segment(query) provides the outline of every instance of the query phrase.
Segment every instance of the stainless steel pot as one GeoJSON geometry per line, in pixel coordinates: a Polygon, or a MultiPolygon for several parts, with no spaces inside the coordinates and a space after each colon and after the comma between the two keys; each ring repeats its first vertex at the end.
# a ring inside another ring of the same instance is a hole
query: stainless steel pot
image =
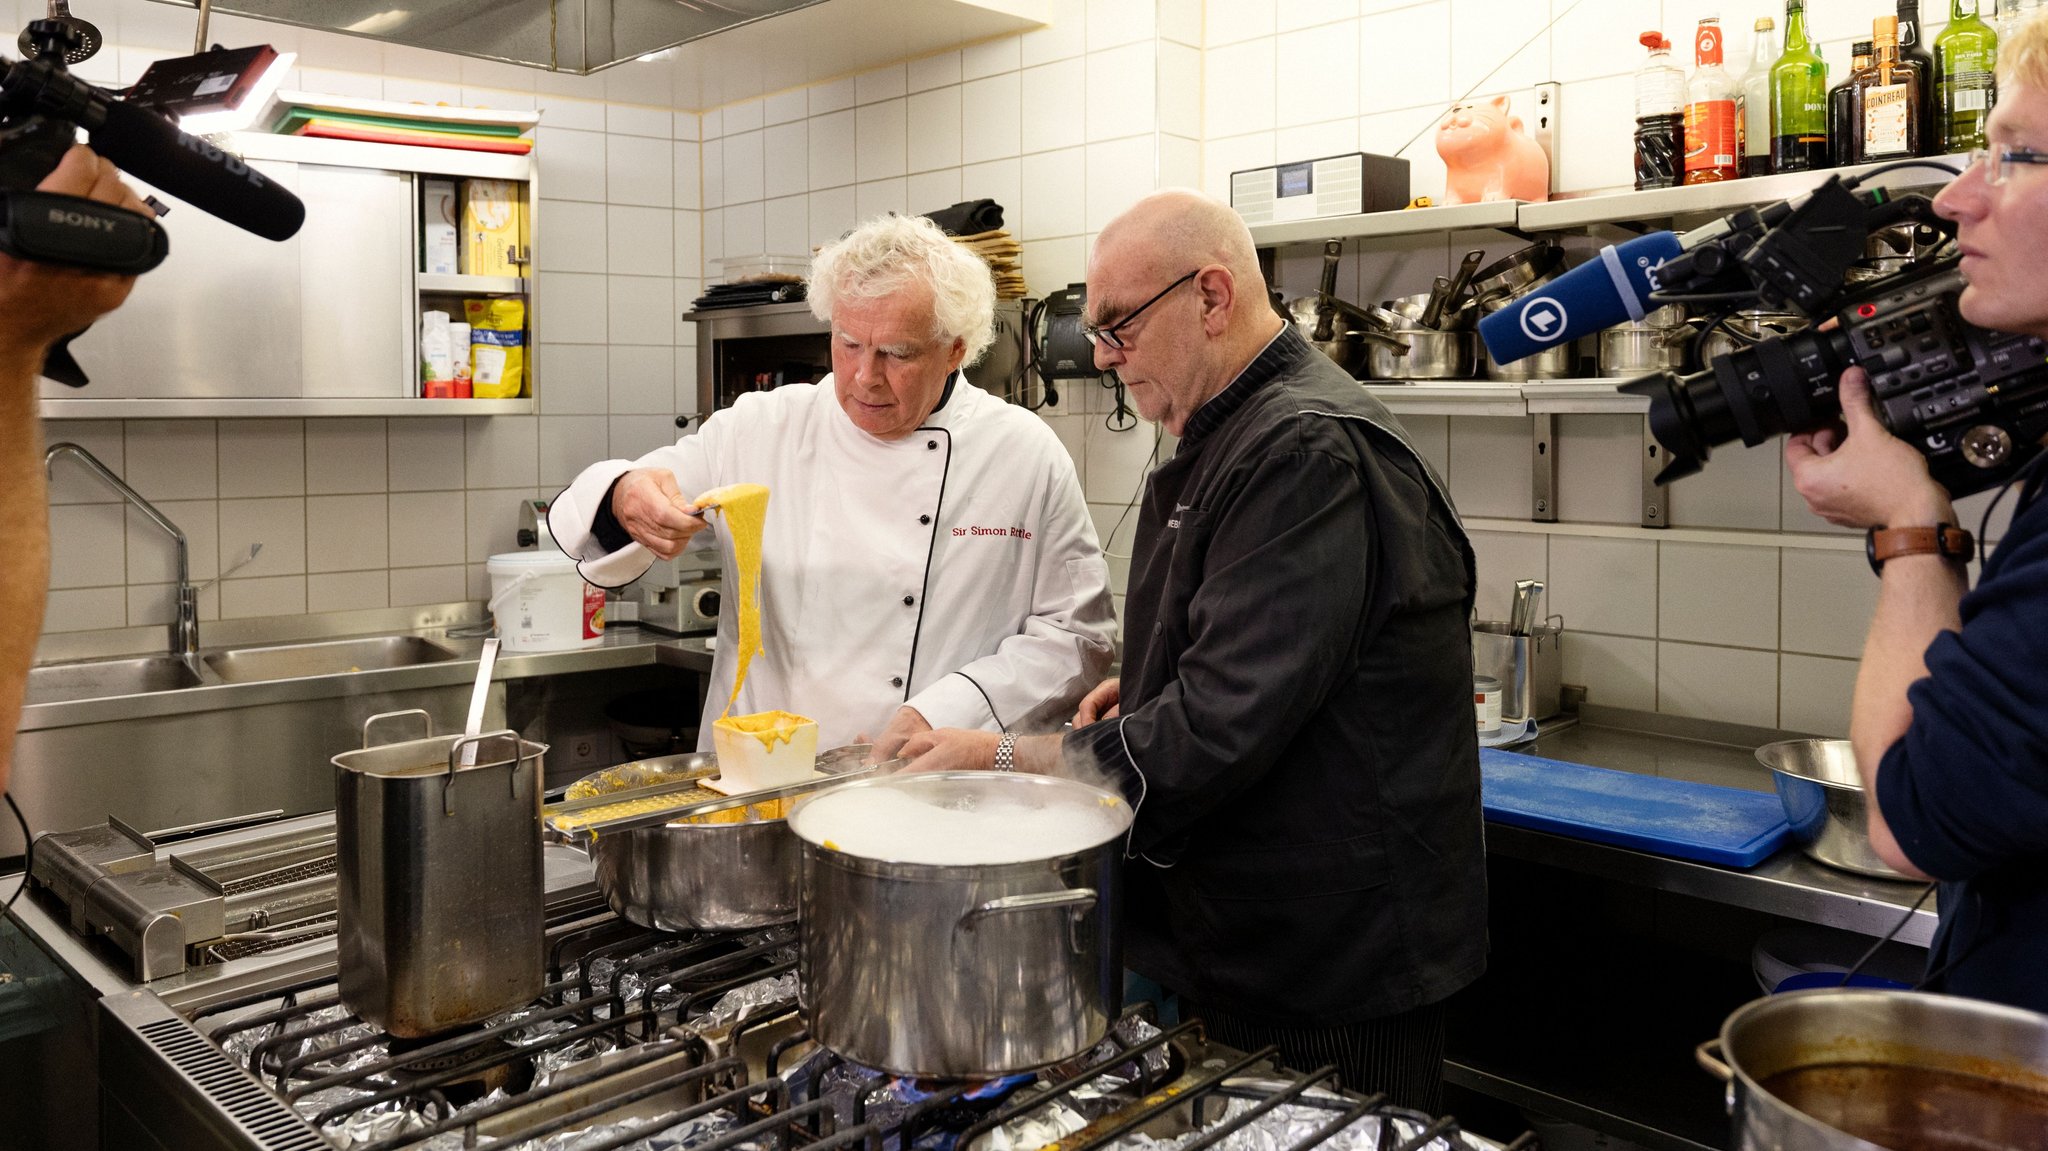
{"type": "Polygon", "coordinates": [[[1098,1043],[1122,1007],[1121,842],[1133,815],[1120,796],[1072,780],[990,772],[956,772],[888,776],[844,784],[807,799],[791,814],[791,827],[803,842],[799,998],[813,1039],[852,1062],[904,1075],[981,1079],[1043,1067],[1073,1057],[1098,1043]],[[1056,853],[1025,859],[989,848],[1001,862],[953,863],[912,862],[958,833],[961,818],[1014,828],[1026,820],[1059,820],[1068,843],[1045,841],[1056,853]],[[889,824],[893,859],[841,850],[835,836],[848,827],[874,827],[874,803],[896,804],[907,817],[889,824]]]}
{"type": "Polygon", "coordinates": [[[1470,290],[1482,306],[1514,298],[1563,274],[1564,250],[1552,241],[1544,240],[1518,250],[1478,270],[1471,279],[1470,290]]]}
{"type": "Polygon", "coordinates": [[[2037,1148],[2048,1138],[2048,1017],[2013,1007],[1930,993],[1861,989],[1819,989],[1778,995],[1748,1003],[1726,1018],[1718,1038],[1700,1045],[1696,1053],[1700,1066],[1725,1082],[1736,1151],[1883,1151],[1887,1149],[2037,1148]]]}
{"type": "Polygon", "coordinates": [[[1367,370],[1369,378],[1385,381],[1471,379],[1477,374],[1479,347],[1477,332],[1468,331],[1436,331],[1421,329],[1404,329],[1390,333],[1393,339],[1407,345],[1406,352],[1377,342],[1367,350],[1367,370]]]}
{"type": "Polygon", "coordinates": [[[1694,332],[1685,322],[1684,308],[1679,305],[1667,305],[1648,312],[1642,321],[1628,321],[1603,330],[1597,338],[1598,369],[1601,376],[1609,378],[1632,378],[1661,371],[1681,370],[1694,332]]]}
{"type": "Polygon", "coordinates": [[[1706,364],[1716,357],[1736,351],[1757,340],[1789,333],[1809,326],[1805,318],[1797,314],[1772,312],[1755,309],[1745,309],[1729,317],[1722,326],[1725,330],[1717,329],[1699,341],[1699,362],[1706,364]]]}
{"type": "Polygon", "coordinates": [[[1837,739],[1808,739],[1777,742],[1758,747],[1754,757],[1770,771],[1795,836],[1808,856],[1821,863],[1858,874],[1893,879],[1909,878],[1886,864],[1872,847],[1867,830],[1868,801],[1849,741],[1837,739]]]}
{"type": "Polygon", "coordinates": [[[1535,379],[1568,379],[1576,373],[1576,359],[1573,342],[1555,346],[1505,365],[1495,362],[1490,355],[1482,356],[1484,375],[1489,379],[1513,382],[1523,382],[1535,379]]]}
{"type": "Polygon", "coordinates": [[[510,730],[474,736],[432,736],[429,713],[416,710],[375,715],[364,723],[364,749],[336,755],[337,951],[340,996],[362,1018],[402,1038],[423,1037],[484,1020],[535,998],[544,986],[544,877],[540,814],[543,745],[526,741],[510,730]],[[374,724],[409,715],[425,721],[427,738],[369,747],[374,724]]]}

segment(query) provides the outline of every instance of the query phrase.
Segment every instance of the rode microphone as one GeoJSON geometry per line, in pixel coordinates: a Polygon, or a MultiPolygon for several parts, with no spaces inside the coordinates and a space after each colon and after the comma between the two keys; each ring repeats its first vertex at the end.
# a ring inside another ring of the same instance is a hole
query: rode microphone
{"type": "Polygon", "coordinates": [[[1598,257],[1541,286],[1479,322],[1479,331],[1488,353],[1497,365],[1510,363],[1627,320],[1639,320],[1656,306],[1648,297],[1658,289],[1655,273],[1659,265],[1682,254],[1684,247],[1678,234],[1663,230],[1603,248],[1598,257]]]}

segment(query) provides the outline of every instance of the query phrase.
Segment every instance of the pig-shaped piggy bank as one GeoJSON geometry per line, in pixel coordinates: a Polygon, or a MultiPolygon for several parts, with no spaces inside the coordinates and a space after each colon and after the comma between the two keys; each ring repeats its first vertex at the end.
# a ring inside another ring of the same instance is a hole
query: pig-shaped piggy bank
{"type": "Polygon", "coordinates": [[[1549,162],[1542,148],[1525,131],[1520,118],[1510,114],[1508,97],[1500,95],[1484,102],[1455,104],[1439,125],[1435,146],[1447,167],[1447,185],[1443,204],[1451,205],[1494,200],[1546,201],[1549,193],[1549,162]]]}

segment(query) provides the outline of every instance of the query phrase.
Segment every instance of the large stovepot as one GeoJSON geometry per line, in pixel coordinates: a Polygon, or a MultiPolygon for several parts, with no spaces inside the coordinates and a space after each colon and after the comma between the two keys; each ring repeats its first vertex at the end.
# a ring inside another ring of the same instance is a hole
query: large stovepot
{"type": "Polygon", "coordinates": [[[800,997],[813,1039],[850,1061],[902,1075],[980,1079],[1030,1070],[1071,1058],[1099,1042],[1122,1007],[1121,844],[1133,813],[1119,796],[1075,781],[984,771],[889,776],[844,784],[809,798],[792,812],[789,825],[802,841],[800,997]],[[942,835],[923,837],[904,824],[890,847],[858,852],[844,849],[833,836],[883,790],[931,810],[957,833],[960,817],[987,817],[1014,830],[1030,820],[1057,819],[1065,842],[1048,835],[1049,855],[1005,849],[990,835],[990,862],[917,862],[942,835]]]}
{"type": "Polygon", "coordinates": [[[1700,1045],[1700,1065],[1726,1083],[1736,1151],[1937,1151],[2048,1146],[2048,1017],[2017,1008],[1946,995],[1870,989],[1820,989],[1777,995],[1747,1004],[1727,1017],[1719,1038],[1700,1045]]]}

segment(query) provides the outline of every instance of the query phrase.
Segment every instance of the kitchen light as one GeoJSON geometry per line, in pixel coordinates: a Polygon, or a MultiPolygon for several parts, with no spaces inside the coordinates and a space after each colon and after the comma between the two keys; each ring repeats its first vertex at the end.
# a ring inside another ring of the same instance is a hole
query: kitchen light
{"type": "Polygon", "coordinates": [[[251,127],[270,107],[274,95],[296,63],[296,53],[279,53],[255,82],[234,103],[211,110],[189,112],[179,115],[179,125],[186,132],[198,137],[241,130],[251,127]]]}

